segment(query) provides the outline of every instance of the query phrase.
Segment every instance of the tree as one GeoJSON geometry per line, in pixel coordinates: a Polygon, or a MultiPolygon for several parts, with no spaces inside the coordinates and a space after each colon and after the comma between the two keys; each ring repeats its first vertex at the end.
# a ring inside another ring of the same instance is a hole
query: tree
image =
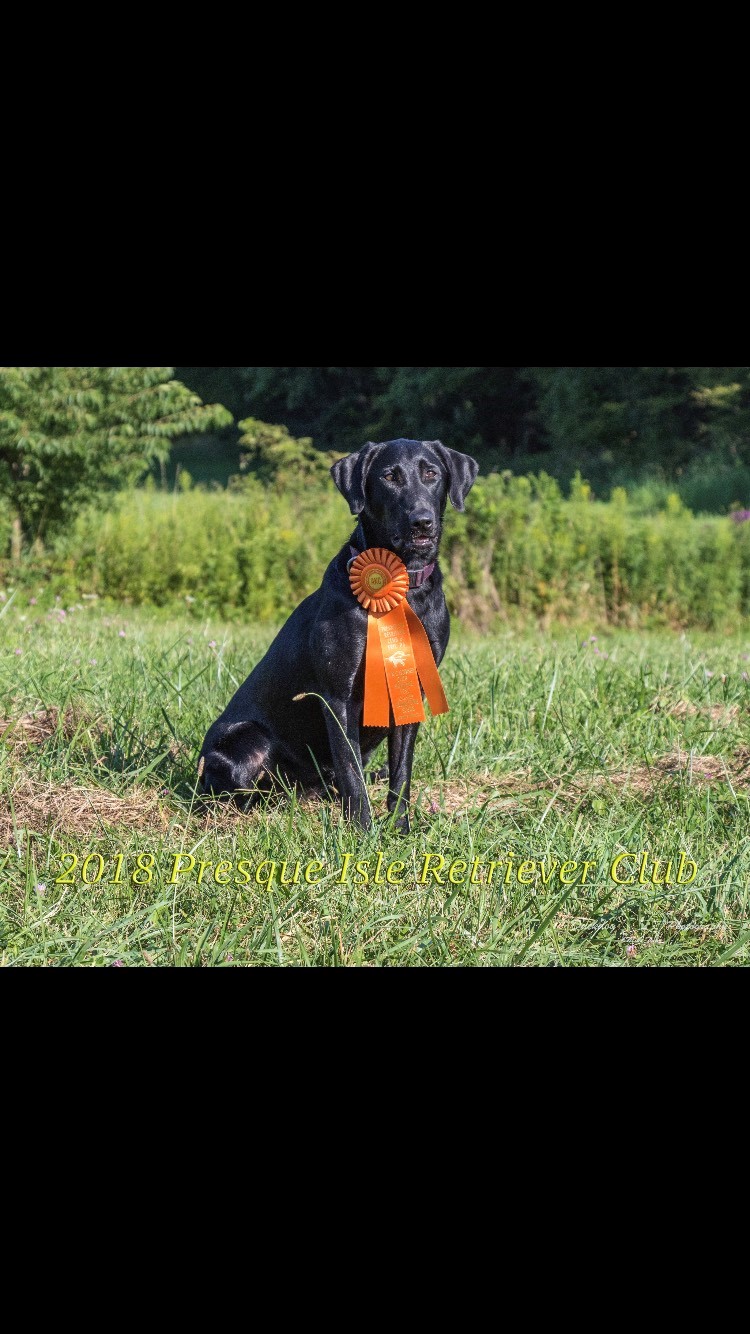
{"type": "Polygon", "coordinates": [[[155,462],[165,462],[173,440],[188,434],[205,432],[231,424],[231,416],[222,406],[203,406],[199,397],[173,378],[173,367],[0,367],[0,490],[11,510],[13,560],[20,559],[23,540],[41,539],[67,521],[84,500],[101,490],[119,488],[138,481],[155,462]]]}
{"type": "MultiPolygon", "coordinates": [[[[238,423],[243,433],[239,443],[243,451],[240,460],[241,473],[246,473],[281,492],[316,486],[330,481],[329,473],[332,466],[342,455],[342,451],[323,451],[315,448],[311,438],[292,438],[285,426],[276,426],[251,418],[238,423]]],[[[235,489],[241,489],[245,480],[242,476],[236,476],[230,484],[235,489]]]]}
{"type": "Polygon", "coordinates": [[[449,446],[475,454],[498,455],[501,466],[507,466],[515,449],[526,442],[525,414],[531,405],[528,390],[516,367],[377,367],[379,387],[370,407],[374,433],[368,437],[376,440],[403,436],[421,438],[440,438],[449,446]]]}
{"type": "MultiPolygon", "coordinates": [[[[567,483],[578,469],[604,495],[615,485],[632,485],[651,478],[677,483],[680,479],[750,466],[750,367],[216,367],[181,369],[181,378],[199,393],[236,406],[236,414],[285,425],[293,437],[312,437],[314,449],[350,451],[366,442],[400,436],[438,438],[479,458],[484,472],[509,468],[521,472],[543,469],[567,483]]],[[[726,483],[735,496],[739,480],[726,483]]]]}
{"type": "Polygon", "coordinates": [[[641,472],[660,473],[670,478],[705,456],[747,458],[750,395],[749,368],[636,367],[526,367],[528,379],[536,388],[539,420],[550,445],[584,466],[586,457],[637,474],[641,472]]]}
{"type": "Polygon", "coordinates": [[[750,368],[745,367],[711,368],[692,368],[694,387],[691,396],[699,419],[697,433],[702,454],[718,460],[750,463],[750,368]]]}
{"type": "MultiPolygon", "coordinates": [[[[366,441],[406,436],[412,438],[442,438],[455,448],[484,451],[501,449],[506,463],[513,449],[526,442],[525,414],[532,405],[529,387],[515,367],[241,367],[237,368],[211,368],[212,373],[233,371],[233,384],[244,386],[243,398],[255,417],[283,423],[296,435],[311,436],[317,448],[357,449],[366,441]]],[[[208,381],[198,375],[195,386],[208,381]]]]}
{"type": "Polygon", "coordinates": [[[377,429],[373,422],[372,403],[385,381],[384,368],[354,367],[236,367],[243,385],[245,400],[252,416],[267,421],[281,422],[297,437],[312,437],[316,448],[335,448],[345,451],[358,449],[369,438],[368,431],[377,429]]]}

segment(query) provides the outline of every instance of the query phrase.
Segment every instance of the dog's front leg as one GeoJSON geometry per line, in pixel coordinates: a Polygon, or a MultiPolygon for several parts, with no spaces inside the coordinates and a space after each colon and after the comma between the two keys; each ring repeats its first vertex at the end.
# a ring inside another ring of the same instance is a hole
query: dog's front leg
{"type": "Polygon", "coordinates": [[[344,816],[359,823],[363,829],[370,829],[372,822],[371,812],[364,778],[359,736],[359,713],[351,701],[334,700],[329,697],[327,703],[329,707],[325,710],[326,722],[336,778],[344,816]]]}
{"type": "Polygon", "coordinates": [[[387,801],[388,809],[395,817],[395,827],[404,833],[409,832],[410,826],[409,805],[412,768],[415,743],[420,723],[392,726],[389,732],[389,791],[387,801]]]}

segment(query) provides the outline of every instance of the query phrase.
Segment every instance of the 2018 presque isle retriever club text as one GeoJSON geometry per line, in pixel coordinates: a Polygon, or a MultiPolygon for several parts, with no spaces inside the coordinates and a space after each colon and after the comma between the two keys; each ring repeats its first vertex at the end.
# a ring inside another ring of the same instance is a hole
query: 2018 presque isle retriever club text
{"type": "Polygon", "coordinates": [[[540,858],[509,852],[495,859],[453,857],[450,853],[421,852],[410,862],[387,860],[382,852],[364,858],[355,853],[345,853],[334,865],[317,860],[207,861],[187,852],[129,855],[120,854],[108,860],[98,853],[62,855],[56,885],[114,883],[146,885],[166,877],[167,885],[194,884],[275,887],[299,885],[392,885],[413,889],[433,885],[452,887],[469,885],[500,886],[520,885],[532,887],[591,885],[603,878],[623,886],[691,885],[698,874],[698,864],[681,850],[667,857],[642,850],[617,850],[608,861],[564,860],[547,856],[540,858]]]}

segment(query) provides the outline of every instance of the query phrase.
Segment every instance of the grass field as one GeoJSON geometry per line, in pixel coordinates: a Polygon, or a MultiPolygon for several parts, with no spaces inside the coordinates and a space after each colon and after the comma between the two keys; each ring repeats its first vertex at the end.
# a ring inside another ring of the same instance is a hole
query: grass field
{"type": "Polygon", "coordinates": [[[423,727],[415,754],[414,831],[403,837],[387,826],[383,785],[370,788],[377,825],[367,836],[341,823],[332,805],[291,795],[245,814],[195,801],[196,758],[205,730],[270,642],[272,631],[184,621],[90,603],[45,610],[15,601],[0,610],[0,961],[5,966],[739,966],[750,962],[748,795],[750,776],[750,636],[611,633],[595,639],[573,629],[470,637],[456,629],[443,673],[452,713],[423,727]]]}

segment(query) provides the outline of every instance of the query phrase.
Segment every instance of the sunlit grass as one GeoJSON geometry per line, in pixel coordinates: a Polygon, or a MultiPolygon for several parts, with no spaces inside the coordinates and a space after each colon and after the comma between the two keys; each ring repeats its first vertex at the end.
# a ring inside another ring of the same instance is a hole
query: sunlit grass
{"type": "Polygon", "coordinates": [[[195,801],[196,762],[203,734],[271,641],[273,630],[174,620],[121,608],[111,612],[80,604],[49,611],[15,601],[0,618],[0,960],[14,966],[465,965],[567,966],[742,965],[748,963],[750,639],[670,634],[505,633],[489,638],[455,633],[442,673],[452,712],[423,726],[415,755],[412,834],[398,835],[386,819],[384,786],[370,789],[377,825],[367,836],[344,824],[327,803],[282,795],[245,815],[195,801]],[[623,885],[611,879],[612,862],[625,851],[635,855],[619,864],[623,885]],[[698,869],[690,883],[676,883],[681,853],[686,881],[693,861],[698,869]]]}

